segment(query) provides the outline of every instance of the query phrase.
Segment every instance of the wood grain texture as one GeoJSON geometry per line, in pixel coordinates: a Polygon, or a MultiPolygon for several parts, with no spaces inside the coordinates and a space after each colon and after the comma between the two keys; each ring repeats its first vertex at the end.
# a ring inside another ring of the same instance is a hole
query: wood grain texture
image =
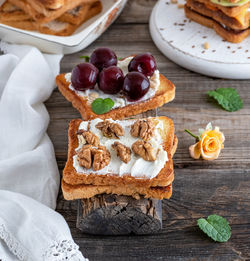
{"type": "Polygon", "coordinates": [[[140,198],[138,199],[128,196],[120,196],[112,194],[103,194],[101,195],[97,195],[89,199],[83,199],[78,201],[78,207],[77,226],[82,232],[94,235],[128,235],[132,234],[141,235],[145,235],[154,234],[160,231],[162,227],[162,201],[160,200],[140,198]]]}
{"type": "MultiPolygon", "coordinates": [[[[241,260],[250,260],[250,81],[237,81],[209,78],[186,70],[178,66],[163,56],[155,46],[151,39],[148,28],[148,19],[155,0],[130,0],[118,20],[93,44],[86,49],[78,53],[65,56],[61,65],[61,72],[71,71],[72,67],[81,61],[80,56],[89,54],[98,46],[108,46],[114,49],[120,57],[148,51],[156,57],[160,71],[176,84],[176,97],[174,101],[158,110],[158,115],[165,115],[171,117],[174,121],[179,142],[179,146],[174,158],[175,170],[175,178],[172,199],[163,201],[163,228],[160,233],[152,236],[122,236],[116,237],[92,236],[81,233],[76,227],[77,202],[67,202],[59,195],[57,209],[67,220],[74,238],[79,245],[84,255],[92,261],[115,261],[180,260],[214,260],[218,261],[241,260]],[[184,132],[185,127],[195,132],[201,127],[205,127],[210,120],[214,125],[220,126],[226,137],[225,147],[219,159],[211,162],[191,159],[188,153],[188,146],[194,143],[194,139],[184,132]],[[196,220],[201,217],[205,217],[214,213],[225,216],[231,225],[232,231],[232,238],[225,244],[214,243],[201,232],[196,225],[196,220]],[[219,87],[232,87],[237,89],[244,102],[244,108],[238,112],[230,113],[223,110],[207,97],[206,92],[219,87]]],[[[59,168],[61,172],[66,161],[67,151],[67,127],[70,119],[79,118],[80,114],[62,96],[56,89],[50,99],[46,102],[51,118],[49,129],[49,134],[54,145],[59,168]]],[[[144,116],[154,115],[156,112],[147,112],[144,116]]]]}

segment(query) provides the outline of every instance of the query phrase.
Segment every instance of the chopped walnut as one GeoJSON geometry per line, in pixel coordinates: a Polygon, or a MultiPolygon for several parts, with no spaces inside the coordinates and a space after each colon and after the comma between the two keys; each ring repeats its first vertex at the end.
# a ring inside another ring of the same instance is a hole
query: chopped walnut
{"type": "Polygon", "coordinates": [[[132,149],[135,154],[137,154],[143,158],[144,160],[149,161],[155,161],[156,159],[156,154],[151,144],[148,142],[140,140],[139,140],[132,144],[132,149]]]}
{"type": "Polygon", "coordinates": [[[92,145],[87,145],[83,146],[77,154],[77,159],[80,165],[81,166],[86,168],[89,169],[91,168],[92,159],[91,152],[92,145]]]}
{"type": "Polygon", "coordinates": [[[124,135],[124,131],[122,127],[122,126],[117,123],[113,123],[107,120],[100,122],[96,125],[96,128],[100,129],[105,137],[112,138],[119,138],[119,136],[123,136],[124,135]]]}
{"type": "Polygon", "coordinates": [[[80,140],[82,144],[88,144],[93,145],[97,147],[100,144],[98,136],[97,136],[93,133],[90,131],[79,130],[77,133],[79,136],[80,140]]]}
{"type": "Polygon", "coordinates": [[[106,148],[105,146],[99,146],[98,149],[93,149],[92,151],[94,156],[93,165],[93,170],[95,171],[99,170],[103,168],[109,164],[111,158],[110,153],[106,148]]]}
{"type": "Polygon", "coordinates": [[[153,136],[154,126],[152,120],[148,119],[146,120],[137,120],[131,127],[130,134],[134,137],[139,137],[144,140],[147,141],[153,136]]]}
{"type": "Polygon", "coordinates": [[[124,163],[128,163],[131,159],[131,149],[128,147],[127,147],[121,143],[119,142],[114,142],[114,145],[113,143],[112,147],[116,152],[118,157],[120,157],[120,158],[124,163]]]}
{"type": "Polygon", "coordinates": [[[79,163],[81,166],[86,168],[89,169],[92,167],[94,171],[97,171],[103,168],[109,164],[110,160],[110,154],[108,150],[107,150],[105,146],[98,146],[98,148],[94,148],[94,146],[92,145],[84,145],[77,154],[77,159],[79,163]]]}

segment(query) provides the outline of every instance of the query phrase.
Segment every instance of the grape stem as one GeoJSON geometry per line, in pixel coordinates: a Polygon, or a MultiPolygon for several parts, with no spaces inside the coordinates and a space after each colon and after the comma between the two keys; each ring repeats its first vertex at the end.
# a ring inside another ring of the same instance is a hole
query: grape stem
{"type": "Polygon", "coordinates": [[[81,59],[85,59],[85,62],[89,62],[90,58],[89,56],[80,56],[81,59]]]}

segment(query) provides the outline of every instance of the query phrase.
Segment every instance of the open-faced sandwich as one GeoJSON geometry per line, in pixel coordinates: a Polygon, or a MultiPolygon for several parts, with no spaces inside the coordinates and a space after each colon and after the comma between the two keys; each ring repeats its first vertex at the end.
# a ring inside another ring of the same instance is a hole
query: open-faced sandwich
{"type": "Polygon", "coordinates": [[[132,55],[122,59],[118,59],[115,53],[108,48],[98,48],[91,54],[89,62],[79,64],[69,73],[58,75],[56,80],[59,90],[73,105],[80,112],[83,119],[86,120],[98,118],[105,119],[111,118],[115,120],[138,114],[149,110],[157,108],[173,100],[175,96],[175,88],[174,84],[161,74],[157,68],[155,59],[150,53],[146,53],[138,55],[132,55]]]}
{"type": "Polygon", "coordinates": [[[153,198],[157,199],[170,198],[172,194],[172,184],[174,177],[173,163],[172,159],[177,147],[177,139],[174,133],[174,126],[172,120],[163,116],[161,117],[146,118],[138,120],[132,119],[122,121],[109,119],[103,120],[98,118],[90,121],[83,121],[79,119],[71,121],[69,128],[69,140],[68,157],[66,165],[63,172],[62,187],[64,197],[68,200],[88,198],[101,194],[113,194],[131,196],[137,198],[141,196],[148,198],[153,198]]]}

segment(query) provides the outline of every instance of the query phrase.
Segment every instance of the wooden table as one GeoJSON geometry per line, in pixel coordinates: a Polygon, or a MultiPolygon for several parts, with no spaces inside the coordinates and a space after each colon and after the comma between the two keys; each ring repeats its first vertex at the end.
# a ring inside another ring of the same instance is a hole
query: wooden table
{"type": "MultiPolygon", "coordinates": [[[[136,53],[150,52],[157,58],[159,70],[177,86],[176,99],[159,110],[157,114],[170,116],[174,121],[179,141],[179,146],[174,158],[175,172],[174,190],[172,198],[163,202],[163,229],[159,234],[150,236],[125,236],[115,237],[93,236],[83,234],[75,228],[76,220],[76,202],[66,202],[60,193],[58,200],[58,205],[57,209],[66,219],[71,229],[73,237],[86,257],[93,261],[117,260],[121,261],[134,260],[150,261],[163,260],[216,260],[220,261],[237,260],[250,260],[250,81],[233,81],[209,78],[186,70],[176,65],[163,56],[155,46],[150,37],[148,26],[149,15],[156,0],[130,0],[120,18],[96,42],[80,53],[65,56],[61,65],[61,71],[66,72],[81,61],[80,56],[89,54],[98,46],[109,46],[117,52],[118,56],[123,57],[136,53]],[[184,132],[185,127],[195,132],[198,128],[203,127],[210,121],[215,125],[220,126],[226,137],[225,148],[218,160],[211,162],[191,159],[188,152],[188,146],[194,143],[194,139],[184,132]],[[214,243],[200,231],[196,224],[197,218],[204,217],[214,213],[224,216],[230,223],[232,230],[231,239],[226,243],[214,243]],[[223,110],[208,99],[206,92],[219,87],[233,87],[237,89],[244,101],[244,108],[237,112],[231,113],[223,110]]],[[[60,172],[63,169],[67,155],[67,127],[70,120],[81,116],[64,98],[56,89],[50,99],[46,102],[51,118],[49,129],[49,134],[55,147],[56,156],[60,172]]]]}

